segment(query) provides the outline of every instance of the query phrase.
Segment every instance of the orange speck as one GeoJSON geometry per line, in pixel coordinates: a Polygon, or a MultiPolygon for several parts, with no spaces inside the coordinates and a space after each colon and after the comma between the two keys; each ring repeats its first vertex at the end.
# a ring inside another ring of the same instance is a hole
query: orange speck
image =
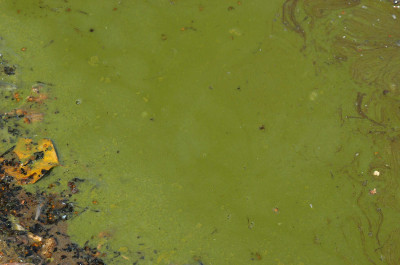
{"type": "Polygon", "coordinates": [[[393,36],[390,34],[387,36],[390,38],[393,36]]]}
{"type": "Polygon", "coordinates": [[[71,8],[66,8],[66,12],[70,12],[71,10],[71,8]]]}
{"type": "Polygon", "coordinates": [[[14,92],[13,98],[14,96],[14,100],[15,98],[17,102],[19,102],[21,98],[20,97],[19,93],[17,91],[15,94],[14,92]]]}
{"type": "Polygon", "coordinates": [[[368,192],[372,195],[375,195],[377,192],[376,188],[373,189],[368,192]]]}
{"type": "Polygon", "coordinates": [[[113,11],[117,11],[117,8],[113,8],[113,11]]]}
{"type": "Polygon", "coordinates": [[[341,11],[341,14],[344,15],[345,13],[345,11],[341,11]]]}
{"type": "Polygon", "coordinates": [[[374,155],[378,155],[380,153],[376,151],[375,153],[374,151],[374,155]]]}
{"type": "Polygon", "coordinates": [[[17,10],[17,14],[20,14],[21,12],[21,10],[17,10]]]}
{"type": "Polygon", "coordinates": [[[23,52],[27,50],[27,49],[28,48],[25,47],[21,48],[21,52],[22,50],[23,52]]]}
{"type": "Polygon", "coordinates": [[[274,213],[279,213],[279,209],[276,207],[274,208],[273,209],[274,213]]]}
{"type": "Polygon", "coordinates": [[[93,200],[92,203],[94,204],[98,204],[98,201],[97,200],[93,200]]]}
{"type": "Polygon", "coordinates": [[[241,5],[241,1],[238,1],[237,4],[240,5],[241,5]]]}
{"type": "Polygon", "coordinates": [[[184,31],[187,29],[184,27],[183,27],[179,30],[184,31]]]}

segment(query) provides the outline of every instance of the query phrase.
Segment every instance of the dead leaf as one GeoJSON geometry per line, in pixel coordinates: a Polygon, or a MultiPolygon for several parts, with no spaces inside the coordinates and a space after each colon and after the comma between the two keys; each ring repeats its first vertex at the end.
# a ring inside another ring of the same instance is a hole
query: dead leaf
{"type": "Polygon", "coordinates": [[[0,157],[0,163],[2,171],[3,172],[0,177],[4,178],[6,175],[14,177],[20,185],[34,183],[48,173],[51,169],[59,164],[57,154],[51,139],[41,139],[35,144],[32,139],[22,138],[18,140],[16,145],[0,157]]]}

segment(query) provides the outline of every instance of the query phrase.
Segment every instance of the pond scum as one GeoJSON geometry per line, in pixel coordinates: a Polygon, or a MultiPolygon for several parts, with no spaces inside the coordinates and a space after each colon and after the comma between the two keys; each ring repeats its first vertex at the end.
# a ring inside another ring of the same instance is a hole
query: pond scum
{"type": "MultiPolygon", "coordinates": [[[[362,252],[369,264],[381,264],[400,265],[400,226],[398,219],[400,212],[400,140],[400,2],[392,0],[285,0],[282,11],[282,23],[290,30],[299,34],[302,40],[301,50],[306,56],[312,55],[317,75],[323,71],[329,71],[329,67],[340,66],[349,70],[349,76],[357,86],[357,91],[354,91],[354,107],[348,107],[344,114],[340,108],[341,125],[351,127],[355,137],[368,139],[376,150],[367,155],[370,164],[366,167],[361,163],[359,154],[335,174],[346,176],[355,189],[354,198],[360,214],[349,217],[353,225],[353,229],[359,232],[362,252]]],[[[354,264],[354,261],[343,252],[336,250],[336,255],[342,259],[345,264],[354,264]]]]}
{"type": "Polygon", "coordinates": [[[29,264],[63,264],[67,265],[82,264],[105,264],[101,259],[106,255],[88,246],[88,242],[83,246],[79,246],[71,241],[67,233],[67,221],[85,210],[77,210],[75,203],[70,199],[77,191],[77,187],[83,180],[76,178],[69,181],[63,192],[59,193],[52,192],[52,189],[62,184],[56,181],[45,190],[33,192],[26,191],[21,185],[34,183],[42,177],[51,173],[51,168],[58,165],[58,158],[52,142],[48,139],[41,139],[33,141],[27,138],[29,131],[23,124],[29,124],[39,122],[43,119],[42,111],[45,104],[41,104],[47,99],[46,83],[38,82],[32,86],[29,96],[23,97],[17,90],[15,75],[17,69],[0,54],[0,74],[3,81],[0,82],[0,94],[5,106],[7,101],[12,101],[17,104],[19,108],[7,111],[0,115],[0,138],[4,145],[13,146],[8,150],[4,150],[0,158],[0,264],[6,265],[29,264]]]}

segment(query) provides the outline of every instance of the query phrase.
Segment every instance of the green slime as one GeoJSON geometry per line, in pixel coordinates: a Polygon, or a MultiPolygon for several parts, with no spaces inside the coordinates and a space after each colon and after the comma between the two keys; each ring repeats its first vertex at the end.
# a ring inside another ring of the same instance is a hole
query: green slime
{"type": "MultiPolygon", "coordinates": [[[[367,126],[369,121],[343,118],[359,114],[354,106],[359,86],[349,75],[350,64],[320,67],[324,55],[317,49],[308,49],[309,44],[282,23],[282,1],[110,1],[1,1],[3,50],[17,62],[22,95],[36,81],[51,83],[45,119],[42,123],[26,125],[33,137],[49,137],[55,142],[62,164],[36,185],[44,188],[59,178],[64,183],[74,177],[86,179],[76,196],[77,204],[88,209],[70,221],[69,231],[76,242],[102,246],[110,264],[211,264],[356,264],[366,264],[377,257],[375,236],[367,236],[369,227],[375,233],[379,219],[373,204],[376,197],[369,196],[368,190],[375,187],[373,182],[364,187],[361,183],[364,179],[374,179],[369,170],[375,152],[385,152],[366,134],[357,133],[361,124],[367,126]],[[113,260],[113,251],[118,251],[122,254],[113,260]]],[[[13,108],[13,104],[4,104],[3,109],[13,108]]],[[[6,151],[10,146],[2,144],[1,148],[6,151]]]]}

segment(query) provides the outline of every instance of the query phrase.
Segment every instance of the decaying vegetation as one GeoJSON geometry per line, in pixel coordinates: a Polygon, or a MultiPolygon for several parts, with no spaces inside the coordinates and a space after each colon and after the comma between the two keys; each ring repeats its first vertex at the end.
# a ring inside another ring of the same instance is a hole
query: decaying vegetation
{"type": "Polygon", "coordinates": [[[71,241],[67,233],[67,220],[82,213],[70,198],[78,191],[77,186],[81,179],[71,180],[61,193],[53,192],[53,188],[61,185],[56,181],[45,190],[38,190],[34,192],[27,192],[22,185],[33,184],[50,173],[52,168],[59,165],[58,157],[53,142],[49,139],[34,140],[27,138],[30,132],[29,127],[33,123],[42,121],[44,116],[43,111],[45,102],[48,98],[44,83],[40,82],[34,84],[29,92],[25,93],[17,86],[15,76],[18,72],[18,67],[11,64],[0,54],[0,76],[4,81],[0,82],[0,94],[5,104],[9,101],[14,102],[15,109],[4,109],[0,117],[0,139],[4,146],[10,146],[0,157],[0,264],[63,264],[67,265],[84,264],[104,264],[101,258],[105,255],[87,245],[79,246],[71,241]]]}

